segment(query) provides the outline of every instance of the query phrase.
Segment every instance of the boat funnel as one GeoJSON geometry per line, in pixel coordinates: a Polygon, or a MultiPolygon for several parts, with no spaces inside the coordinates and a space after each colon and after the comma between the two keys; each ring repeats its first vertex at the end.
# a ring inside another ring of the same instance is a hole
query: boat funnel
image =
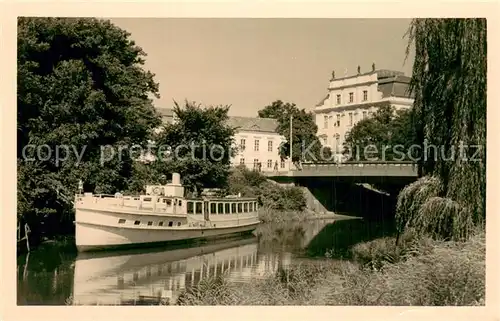
{"type": "Polygon", "coordinates": [[[173,173],[172,176],[172,184],[175,185],[181,185],[181,183],[180,174],[178,173],[173,173]]]}

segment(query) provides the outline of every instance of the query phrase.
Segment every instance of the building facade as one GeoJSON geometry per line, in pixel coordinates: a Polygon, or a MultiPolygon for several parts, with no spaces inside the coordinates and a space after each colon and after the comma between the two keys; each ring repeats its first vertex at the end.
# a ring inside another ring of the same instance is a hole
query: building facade
{"type": "Polygon", "coordinates": [[[237,150],[237,154],[232,158],[231,163],[234,166],[243,165],[250,169],[255,169],[263,172],[278,171],[288,171],[290,165],[286,160],[282,161],[279,154],[279,150],[282,143],[286,141],[285,137],[277,133],[278,122],[274,119],[266,118],[242,117],[229,117],[229,125],[237,130],[234,138],[237,150]]]}
{"type": "Polygon", "coordinates": [[[403,72],[388,70],[375,70],[375,64],[370,72],[361,73],[358,66],[358,73],[354,75],[346,75],[336,79],[334,71],[330,80],[327,96],[314,108],[318,130],[317,134],[323,144],[330,147],[334,153],[336,162],[345,159],[342,155],[343,145],[349,132],[356,123],[373,115],[381,106],[392,106],[397,110],[409,108],[413,105],[413,99],[409,91],[410,77],[405,76],[403,72]]]}
{"type": "MultiPolygon", "coordinates": [[[[276,132],[278,125],[276,119],[251,117],[229,117],[228,125],[236,129],[234,140],[237,152],[235,156],[231,158],[231,166],[243,165],[250,169],[259,170],[263,172],[276,171],[288,171],[289,167],[288,161],[282,161],[279,154],[279,149],[281,145],[287,139],[276,132]]],[[[170,124],[175,122],[175,116],[172,109],[156,108],[161,117],[164,124],[170,124]]],[[[147,160],[151,160],[154,158],[148,157],[147,160]]]]}

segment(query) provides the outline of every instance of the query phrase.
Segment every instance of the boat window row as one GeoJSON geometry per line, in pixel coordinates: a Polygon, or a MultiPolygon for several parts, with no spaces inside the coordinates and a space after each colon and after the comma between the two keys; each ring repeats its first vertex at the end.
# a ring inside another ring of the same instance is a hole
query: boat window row
{"type": "Polygon", "coordinates": [[[232,203],[228,202],[207,202],[205,210],[203,207],[203,201],[187,201],[187,214],[203,214],[204,211],[210,214],[228,214],[247,213],[257,211],[258,206],[257,202],[236,202],[232,203]]]}
{"type": "MultiPolygon", "coordinates": [[[[141,225],[141,224],[149,226],[166,226],[170,227],[175,226],[181,226],[182,224],[181,222],[169,221],[160,221],[156,222],[152,221],[145,221],[135,220],[134,223],[134,225],[141,225]]],[[[118,224],[125,224],[127,220],[125,219],[119,219],[118,222],[118,224]]]]}
{"type": "MultiPolygon", "coordinates": [[[[160,202],[166,204],[166,206],[172,206],[172,204],[176,206],[182,206],[182,200],[178,200],[167,198],[157,198],[157,202],[159,203],[160,202]]],[[[141,200],[144,202],[152,202],[152,197],[145,197],[141,200]]],[[[139,197],[135,197],[131,198],[132,197],[126,197],[125,200],[140,200],[140,198],[139,197]]]]}

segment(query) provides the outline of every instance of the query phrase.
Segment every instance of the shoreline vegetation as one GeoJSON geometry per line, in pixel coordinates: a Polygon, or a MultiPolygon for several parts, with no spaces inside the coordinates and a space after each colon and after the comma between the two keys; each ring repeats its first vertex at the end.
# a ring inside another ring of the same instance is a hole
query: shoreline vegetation
{"type": "Polygon", "coordinates": [[[396,246],[394,237],[380,239],[358,244],[352,248],[353,261],[335,260],[331,259],[319,262],[296,265],[288,269],[280,269],[277,273],[251,283],[240,284],[230,283],[223,276],[202,280],[199,285],[182,293],[175,304],[180,305],[409,305],[446,306],[481,306],[485,304],[485,232],[478,231],[467,242],[441,241],[426,237],[420,238],[411,233],[405,233],[402,241],[396,246]]]}

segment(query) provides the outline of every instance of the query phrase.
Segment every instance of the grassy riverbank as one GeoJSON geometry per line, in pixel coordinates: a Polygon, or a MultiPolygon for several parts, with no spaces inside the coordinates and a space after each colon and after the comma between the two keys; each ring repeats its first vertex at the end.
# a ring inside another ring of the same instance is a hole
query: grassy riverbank
{"type": "Polygon", "coordinates": [[[358,244],[351,249],[354,261],[345,261],[332,259],[295,266],[251,283],[243,284],[232,284],[222,277],[204,280],[196,287],[182,294],[176,304],[181,305],[439,305],[484,305],[485,291],[485,232],[478,232],[466,242],[437,241],[429,238],[418,238],[409,233],[402,236],[398,246],[395,245],[395,238],[382,238],[374,241],[358,244]]]}

